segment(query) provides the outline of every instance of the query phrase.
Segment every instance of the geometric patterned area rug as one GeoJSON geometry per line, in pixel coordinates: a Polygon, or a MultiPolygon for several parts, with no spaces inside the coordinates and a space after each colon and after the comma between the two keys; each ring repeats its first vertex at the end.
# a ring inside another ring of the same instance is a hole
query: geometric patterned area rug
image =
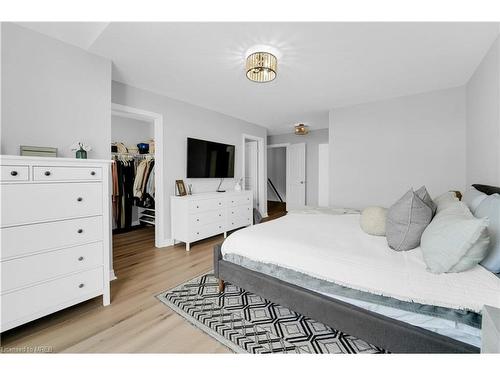
{"type": "Polygon", "coordinates": [[[278,354],[295,353],[329,353],[333,354],[350,353],[386,353],[385,351],[362,340],[334,329],[282,306],[271,302],[259,296],[227,283],[223,293],[218,293],[218,280],[210,273],[195,278],[172,289],[159,294],[157,298],[188,321],[237,353],[274,353],[278,354]]]}

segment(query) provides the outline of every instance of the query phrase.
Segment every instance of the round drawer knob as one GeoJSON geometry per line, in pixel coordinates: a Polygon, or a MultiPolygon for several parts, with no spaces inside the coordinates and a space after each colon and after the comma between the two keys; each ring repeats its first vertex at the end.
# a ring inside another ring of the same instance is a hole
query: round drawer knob
{"type": "Polygon", "coordinates": [[[199,222],[199,219],[196,219],[197,222],[199,222]]]}
{"type": "Polygon", "coordinates": [[[197,208],[199,208],[198,204],[196,207],[197,208]]]}
{"type": "Polygon", "coordinates": [[[50,176],[51,174],[51,172],[49,171],[45,171],[44,175],[45,173],[45,176],[50,176]]]}
{"type": "Polygon", "coordinates": [[[83,201],[83,198],[82,197],[78,197],[77,200],[79,202],[83,201]]]}
{"type": "Polygon", "coordinates": [[[195,233],[199,235],[199,232],[197,232],[195,233]]]}
{"type": "Polygon", "coordinates": [[[83,288],[84,286],[84,284],[82,283],[78,285],[79,288],[83,288]]]}
{"type": "Polygon", "coordinates": [[[96,173],[95,171],[91,171],[91,173],[90,173],[93,177],[94,175],[95,177],[96,173]]]}
{"type": "Polygon", "coordinates": [[[82,257],[81,255],[78,259],[78,261],[83,261],[84,259],[83,255],[82,257]]]}
{"type": "Polygon", "coordinates": [[[17,176],[18,174],[18,172],[14,170],[15,171],[11,171],[10,175],[11,173],[11,176],[17,176]]]}
{"type": "Polygon", "coordinates": [[[80,234],[83,233],[83,229],[78,229],[78,231],[76,231],[80,234]]]}
{"type": "Polygon", "coordinates": [[[223,215],[219,214],[219,217],[223,215]]]}

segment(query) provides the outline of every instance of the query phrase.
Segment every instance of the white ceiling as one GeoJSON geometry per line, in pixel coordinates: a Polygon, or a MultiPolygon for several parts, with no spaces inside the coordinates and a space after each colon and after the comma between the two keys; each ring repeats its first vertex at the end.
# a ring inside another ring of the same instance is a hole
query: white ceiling
{"type": "Polygon", "coordinates": [[[268,127],[271,133],[289,132],[296,122],[307,122],[313,129],[327,127],[328,110],[335,107],[459,86],[465,84],[498,34],[498,23],[108,23],[22,23],[22,25],[104,56],[113,61],[113,79],[211,109],[268,127]],[[245,52],[257,43],[271,46],[279,52],[278,78],[270,84],[255,84],[246,79],[244,72],[245,52]]]}

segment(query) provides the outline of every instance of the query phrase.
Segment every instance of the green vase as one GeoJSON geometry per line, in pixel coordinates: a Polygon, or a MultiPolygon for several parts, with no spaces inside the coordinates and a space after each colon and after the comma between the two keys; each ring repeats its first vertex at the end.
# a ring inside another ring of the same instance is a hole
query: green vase
{"type": "Polygon", "coordinates": [[[87,152],[85,150],[81,149],[80,149],[76,151],[76,158],[79,159],[87,159],[87,152]]]}

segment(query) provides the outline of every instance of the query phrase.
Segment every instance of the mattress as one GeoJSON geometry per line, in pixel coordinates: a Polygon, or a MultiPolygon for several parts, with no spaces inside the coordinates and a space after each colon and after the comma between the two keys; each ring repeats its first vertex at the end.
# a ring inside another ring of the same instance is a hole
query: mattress
{"type": "MultiPolygon", "coordinates": [[[[439,275],[428,272],[419,248],[405,252],[396,252],[388,248],[385,237],[370,236],[359,228],[359,214],[337,214],[296,212],[275,220],[238,231],[230,235],[223,244],[221,250],[224,260],[233,261],[238,257],[262,264],[273,266],[307,275],[313,278],[352,289],[405,302],[451,309],[458,311],[480,313],[484,305],[500,307],[500,279],[480,265],[465,272],[439,275]]],[[[369,301],[353,298],[350,303],[460,340],[478,346],[480,329],[463,323],[458,320],[451,320],[436,316],[399,309],[369,301]]],[[[350,298],[313,287],[308,288],[339,299],[350,298]]]]}
{"type": "Polygon", "coordinates": [[[254,261],[229,252],[223,255],[224,260],[257,272],[271,276],[283,281],[324,295],[328,297],[343,301],[370,311],[447,336],[460,341],[479,347],[481,342],[481,315],[472,311],[458,310],[403,301],[341,286],[331,282],[320,280],[304,274],[278,266],[254,261]]]}

